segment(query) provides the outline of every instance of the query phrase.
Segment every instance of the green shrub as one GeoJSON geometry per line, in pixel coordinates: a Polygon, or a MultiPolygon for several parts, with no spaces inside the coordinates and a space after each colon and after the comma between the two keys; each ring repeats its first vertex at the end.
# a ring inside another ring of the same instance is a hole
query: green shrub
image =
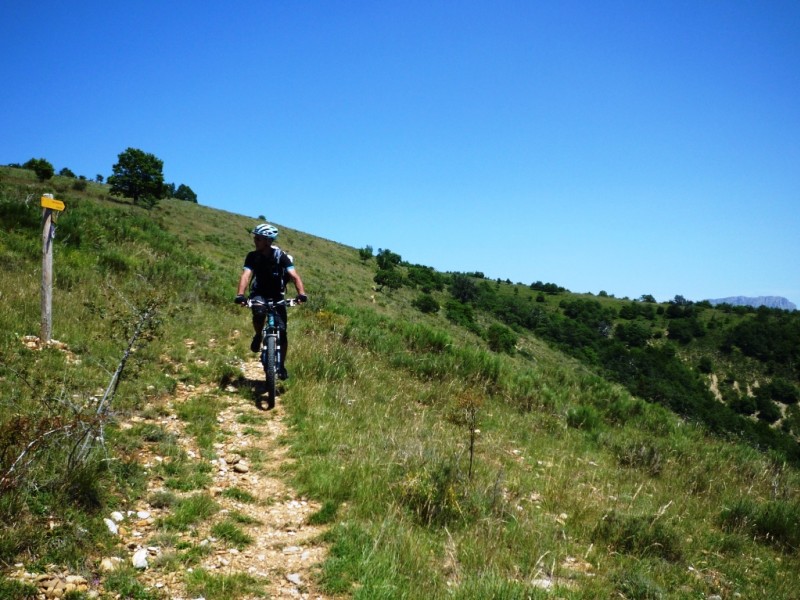
{"type": "Polygon", "coordinates": [[[475,325],[474,311],[471,305],[460,302],[456,300],[448,300],[445,305],[445,311],[447,319],[456,324],[469,329],[475,325]]]}
{"type": "Polygon", "coordinates": [[[647,574],[642,572],[643,570],[634,568],[625,570],[614,577],[615,584],[622,598],[634,598],[638,600],[660,600],[668,598],[667,592],[647,574]]]}
{"type": "Polygon", "coordinates": [[[642,470],[654,477],[660,475],[665,461],[662,451],[654,444],[650,441],[632,441],[624,444],[616,448],[617,458],[620,465],[624,467],[634,468],[642,470]]]}
{"type": "Polygon", "coordinates": [[[435,313],[439,311],[440,307],[438,301],[429,294],[423,293],[412,302],[412,305],[423,313],[435,313]]]}
{"type": "Polygon", "coordinates": [[[464,518],[465,480],[453,460],[445,460],[432,464],[427,464],[423,467],[409,471],[399,488],[401,501],[414,515],[421,524],[442,526],[453,525],[464,518]]]}
{"type": "Polygon", "coordinates": [[[185,530],[190,526],[215,514],[219,510],[219,506],[210,495],[200,493],[190,496],[179,501],[174,505],[172,513],[161,521],[162,525],[169,529],[173,529],[181,531],[185,530]]]}
{"type": "Polygon", "coordinates": [[[758,503],[748,498],[739,498],[732,503],[730,507],[724,508],[720,514],[720,521],[724,529],[728,531],[736,531],[754,536],[764,543],[775,546],[786,552],[796,552],[800,547],[800,502],[777,500],[764,503],[758,503]]]}
{"type": "Polygon", "coordinates": [[[233,519],[227,519],[214,525],[211,531],[214,536],[223,540],[241,550],[253,542],[253,538],[244,532],[233,519]]]}
{"type": "Polygon", "coordinates": [[[581,405],[568,410],[566,419],[568,426],[590,432],[595,430],[601,425],[601,419],[597,411],[594,407],[587,405],[581,405]]]}
{"type": "Polygon", "coordinates": [[[639,558],[656,557],[672,562],[676,562],[680,560],[683,554],[678,533],[657,516],[637,516],[621,514],[613,511],[603,517],[601,521],[595,528],[593,534],[594,539],[607,544],[616,551],[635,556],[639,558]]]}
{"type": "Polygon", "coordinates": [[[489,346],[494,352],[502,352],[510,354],[514,353],[518,338],[516,334],[509,328],[499,324],[491,324],[487,331],[487,338],[489,346]]]}

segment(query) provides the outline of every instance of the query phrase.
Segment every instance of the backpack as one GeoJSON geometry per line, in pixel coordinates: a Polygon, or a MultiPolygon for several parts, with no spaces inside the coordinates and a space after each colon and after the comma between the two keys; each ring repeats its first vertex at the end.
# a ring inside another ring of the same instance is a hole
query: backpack
{"type": "MultiPolygon", "coordinates": [[[[293,256],[287,253],[281,249],[277,246],[273,246],[274,251],[274,259],[277,264],[280,265],[281,254],[285,254],[288,258],[291,263],[294,264],[293,256]]],[[[282,282],[282,286],[285,291],[286,284],[292,279],[288,274],[288,269],[280,267],[280,275],[282,282]]]]}
{"type": "MultiPolygon", "coordinates": [[[[286,253],[277,246],[273,246],[273,253],[272,260],[268,267],[271,272],[271,280],[280,282],[280,293],[285,294],[286,284],[291,278],[288,273],[288,269],[281,265],[281,259],[284,254],[293,262],[292,256],[286,253]]],[[[259,287],[257,276],[252,279],[250,285],[251,293],[259,287]]]]}

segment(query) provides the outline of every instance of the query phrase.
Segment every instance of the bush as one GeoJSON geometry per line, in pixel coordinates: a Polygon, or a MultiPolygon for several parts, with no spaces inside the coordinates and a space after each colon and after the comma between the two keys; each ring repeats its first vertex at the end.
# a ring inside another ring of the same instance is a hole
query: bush
{"type": "Polygon", "coordinates": [[[43,182],[52,178],[55,173],[53,165],[43,158],[36,159],[32,158],[23,165],[23,168],[33,170],[40,182],[43,182]]]}
{"type": "Polygon", "coordinates": [[[779,420],[782,416],[779,408],[773,401],[762,395],[758,395],[756,398],[756,402],[758,410],[758,418],[761,420],[771,424],[779,420]]]}
{"type": "Polygon", "coordinates": [[[400,486],[400,494],[402,502],[411,511],[421,524],[428,526],[433,525],[445,526],[454,524],[463,518],[463,506],[465,498],[465,479],[456,466],[453,461],[444,461],[437,464],[430,463],[420,470],[410,472],[400,486]]]}
{"type": "Polygon", "coordinates": [[[744,415],[751,415],[755,413],[757,409],[755,398],[745,395],[738,395],[737,397],[733,398],[729,404],[730,408],[739,414],[744,415]]]}
{"type": "Polygon", "coordinates": [[[496,352],[504,352],[513,355],[517,341],[517,335],[509,328],[499,324],[492,324],[487,331],[487,340],[490,348],[496,352]]]}
{"type": "Polygon", "coordinates": [[[723,509],[720,515],[720,521],[724,529],[756,536],[760,541],[775,546],[784,551],[795,551],[800,548],[800,503],[788,501],[775,501],[759,504],[748,498],[739,498],[731,506],[723,509]]]}
{"type": "Polygon", "coordinates": [[[616,338],[630,347],[644,347],[647,343],[651,335],[650,328],[646,325],[636,322],[632,322],[628,324],[621,323],[616,326],[615,333],[616,338]]]}
{"type": "Polygon", "coordinates": [[[413,306],[424,313],[436,313],[439,311],[440,307],[439,303],[429,294],[420,294],[412,303],[413,306]]]}
{"type": "Polygon", "coordinates": [[[795,385],[785,379],[779,378],[775,378],[774,380],[759,389],[767,396],[773,400],[779,402],[786,404],[796,404],[800,398],[800,393],[795,385]]]}
{"type": "Polygon", "coordinates": [[[446,317],[452,322],[458,325],[469,328],[474,325],[475,321],[474,312],[472,306],[455,300],[448,300],[445,306],[446,317]]]}
{"type": "Polygon", "coordinates": [[[180,184],[175,192],[173,197],[177,199],[194,203],[198,202],[197,195],[188,185],[180,184]]]}
{"type": "Polygon", "coordinates": [[[592,406],[582,405],[575,408],[570,409],[567,414],[567,424],[571,427],[587,431],[592,431],[598,428],[601,422],[600,416],[592,406]]]}
{"type": "Polygon", "coordinates": [[[393,291],[403,286],[403,278],[401,273],[394,269],[389,270],[385,269],[379,269],[374,278],[374,282],[381,288],[386,287],[393,291]]]}
{"type": "Polygon", "coordinates": [[[595,540],[604,542],[616,551],[642,558],[657,557],[674,563],[681,559],[682,553],[678,534],[670,527],[656,516],[628,516],[613,512],[604,517],[600,523],[595,529],[593,536],[595,540]]]}

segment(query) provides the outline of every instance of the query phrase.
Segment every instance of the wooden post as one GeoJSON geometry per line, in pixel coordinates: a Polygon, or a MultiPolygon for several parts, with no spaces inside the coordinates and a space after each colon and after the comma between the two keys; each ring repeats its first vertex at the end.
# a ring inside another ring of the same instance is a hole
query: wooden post
{"type": "Polygon", "coordinates": [[[53,199],[53,194],[43,194],[41,201],[43,212],[42,222],[43,226],[42,233],[42,242],[43,246],[42,257],[41,311],[42,315],[40,341],[43,345],[50,341],[52,332],[52,286],[53,278],[52,263],[52,242],[55,234],[54,217],[54,211],[60,211],[64,209],[64,203],[53,199]]]}

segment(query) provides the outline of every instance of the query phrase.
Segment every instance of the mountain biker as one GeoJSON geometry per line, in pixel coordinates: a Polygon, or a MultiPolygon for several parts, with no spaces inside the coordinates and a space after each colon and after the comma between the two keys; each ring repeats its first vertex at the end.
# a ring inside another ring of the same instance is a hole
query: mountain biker
{"type": "MultiPolygon", "coordinates": [[[[239,281],[235,303],[244,305],[248,302],[244,294],[252,282],[250,298],[258,296],[276,301],[284,298],[286,280],[291,280],[297,291],[297,300],[304,303],[307,299],[302,280],[295,267],[291,256],[273,244],[278,234],[278,229],[271,224],[263,223],[255,227],[252,231],[255,249],[246,255],[243,270],[239,281]]],[[[287,312],[285,305],[279,305],[277,310],[282,322],[280,329],[280,343],[282,350],[282,364],[278,365],[278,376],[282,379],[289,378],[285,366],[285,360],[288,348],[288,339],[286,330],[287,312]]],[[[252,322],[255,333],[250,346],[251,351],[256,352],[260,351],[265,315],[254,312],[252,322]]]]}

